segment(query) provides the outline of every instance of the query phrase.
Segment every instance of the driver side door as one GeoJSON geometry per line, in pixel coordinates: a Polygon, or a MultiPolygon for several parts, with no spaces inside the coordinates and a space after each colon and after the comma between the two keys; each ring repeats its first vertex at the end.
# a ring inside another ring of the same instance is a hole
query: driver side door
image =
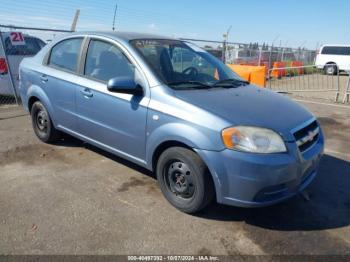
{"type": "Polygon", "coordinates": [[[145,148],[146,116],[149,99],[145,90],[143,96],[110,92],[107,88],[107,83],[109,79],[116,77],[124,77],[137,78],[143,89],[148,88],[143,80],[139,71],[119,47],[113,43],[104,40],[92,38],[90,39],[86,53],[85,62],[83,70],[84,80],[84,84],[77,89],[76,100],[76,107],[78,118],[78,124],[79,132],[89,141],[111,152],[136,161],[143,163],[145,158],[145,148]]]}

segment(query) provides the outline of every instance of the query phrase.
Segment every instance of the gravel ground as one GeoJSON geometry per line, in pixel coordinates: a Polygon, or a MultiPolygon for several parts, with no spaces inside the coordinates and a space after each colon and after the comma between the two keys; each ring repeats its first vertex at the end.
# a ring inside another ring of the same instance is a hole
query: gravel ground
{"type": "Polygon", "coordinates": [[[181,213],[168,204],[161,194],[153,174],[130,163],[70,137],[66,137],[56,145],[47,145],[40,142],[33,134],[29,116],[16,107],[2,108],[0,114],[0,254],[175,254],[201,254],[224,255],[247,254],[350,254],[350,107],[306,102],[301,102],[317,116],[322,124],[327,138],[325,155],[322,161],[319,175],[308,190],[310,201],[298,196],[287,202],[266,208],[254,209],[244,209],[214,204],[197,215],[193,216],[181,213]]]}

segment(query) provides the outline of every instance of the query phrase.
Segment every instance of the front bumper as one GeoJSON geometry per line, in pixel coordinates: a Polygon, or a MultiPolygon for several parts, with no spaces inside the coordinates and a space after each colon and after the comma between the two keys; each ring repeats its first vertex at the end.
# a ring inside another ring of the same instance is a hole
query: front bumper
{"type": "Polygon", "coordinates": [[[236,206],[247,207],[259,207],[271,205],[282,201],[292,197],[305,189],[312,181],[316,176],[320,160],[323,153],[324,145],[324,138],[321,131],[320,135],[316,143],[306,151],[301,154],[295,142],[286,143],[288,152],[275,154],[258,154],[241,152],[230,150],[225,150],[218,152],[213,151],[197,150],[198,153],[206,163],[213,177],[216,190],[216,195],[218,203],[236,206]]]}

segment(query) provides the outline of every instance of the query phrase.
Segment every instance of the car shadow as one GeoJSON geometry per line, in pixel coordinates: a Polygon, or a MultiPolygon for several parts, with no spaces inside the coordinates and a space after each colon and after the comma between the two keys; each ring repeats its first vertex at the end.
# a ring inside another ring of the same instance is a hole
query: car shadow
{"type": "Polygon", "coordinates": [[[150,171],[134,163],[117,156],[110,153],[104,150],[87,143],[72,136],[68,134],[64,133],[63,132],[61,139],[54,143],[54,145],[68,147],[83,147],[96,153],[108,158],[121,164],[128,167],[133,169],[150,177],[155,178],[155,175],[150,171]]]}
{"type": "MultiPolygon", "coordinates": [[[[329,155],[325,155],[322,159],[318,175],[307,190],[309,197],[309,201],[299,195],[285,202],[273,206],[261,208],[241,208],[222,205],[214,203],[202,211],[194,215],[203,219],[223,221],[243,221],[248,224],[264,228],[283,231],[296,231],[300,230],[305,231],[330,229],[344,227],[350,225],[350,162],[329,155]]],[[[84,147],[92,151],[155,179],[155,175],[150,171],[131,162],[109,153],[98,148],[83,142],[68,135],[64,135],[63,139],[55,144],[70,147],[84,147]]]]}

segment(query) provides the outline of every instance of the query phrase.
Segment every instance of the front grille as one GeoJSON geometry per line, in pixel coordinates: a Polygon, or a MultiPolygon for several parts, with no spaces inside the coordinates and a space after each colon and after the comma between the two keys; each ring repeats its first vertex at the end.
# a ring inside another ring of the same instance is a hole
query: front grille
{"type": "Polygon", "coordinates": [[[316,120],[310,124],[297,131],[293,134],[300,152],[304,152],[305,151],[314,145],[317,141],[319,137],[319,126],[316,120]]]}

